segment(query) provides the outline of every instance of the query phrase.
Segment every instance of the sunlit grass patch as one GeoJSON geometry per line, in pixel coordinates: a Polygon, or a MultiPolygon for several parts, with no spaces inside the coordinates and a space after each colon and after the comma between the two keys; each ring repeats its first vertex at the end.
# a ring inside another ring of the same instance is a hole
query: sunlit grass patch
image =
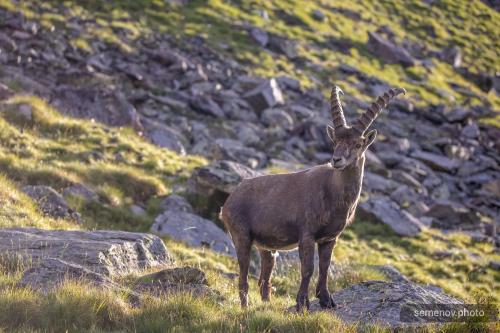
{"type": "Polygon", "coordinates": [[[500,255],[494,251],[493,244],[473,242],[469,236],[459,233],[444,235],[436,230],[427,230],[417,237],[412,238],[396,236],[387,226],[357,221],[344,232],[335,250],[335,257],[340,259],[359,264],[374,265],[383,265],[390,264],[414,281],[419,283],[436,285],[442,288],[447,292],[470,301],[475,293],[490,293],[497,301],[500,297],[494,286],[500,281],[500,274],[489,266],[489,260],[500,260],[500,255]],[[450,252],[450,255],[443,258],[438,255],[442,251],[450,252]]]}
{"type": "Polygon", "coordinates": [[[132,204],[148,205],[149,200],[169,193],[171,183],[187,178],[195,167],[205,164],[205,159],[194,156],[181,156],[171,151],[154,146],[129,128],[112,128],[87,120],[73,119],[62,115],[45,101],[35,96],[17,95],[0,105],[0,168],[5,177],[0,179],[7,184],[3,187],[5,202],[4,209],[0,211],[1,226],[21,226],[25,225],[45,227],[68,226],[75,223],[51,219],[40,214],[32,201],[20,192],[20,188],[25,185],[47,185],[60,192],[67,187],[76,184],[83,184],[95,190],[100,197],[100,202],[84,203],[70,200],[73,209],[81,210],[85,227],[120,228],[128,230],[147,230],[152,222],[154,211],[145,216],[136,216],[129,210],[132,204]],[[20,110],[22,105],[31,112],[22,114],[20,110]],[[20,199],[14,200],[17,195],[20,199]]]}

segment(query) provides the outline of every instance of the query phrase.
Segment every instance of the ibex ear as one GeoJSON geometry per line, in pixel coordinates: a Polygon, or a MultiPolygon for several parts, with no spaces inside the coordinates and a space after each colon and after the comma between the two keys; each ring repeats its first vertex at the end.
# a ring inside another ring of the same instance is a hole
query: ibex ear
{"type": "Polygon", "coordinates": [[[378,130],[374,129],[370,131],[365,135],[364,142],[365,148],[371,145],[374,141],[377,135],[377,131],[378,130]]]}
{"type": "Polygon", "coordinates": [[[335,135],[334,128],[332,126],[328,125],[327,128],[327,132],[328,136],[333,143],[335,140],[335,135]]]}

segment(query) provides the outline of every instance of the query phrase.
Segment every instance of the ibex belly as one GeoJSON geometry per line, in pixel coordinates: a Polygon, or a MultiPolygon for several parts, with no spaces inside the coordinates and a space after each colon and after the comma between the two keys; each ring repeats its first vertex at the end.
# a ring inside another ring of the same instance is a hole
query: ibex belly
{"type": "Polygon", "coordinates": [[[252,230],[252,235],[253,241],[256,246],[261,249],[274,250],[290,250],[296,248],[298,245],[299,237],[299,233],[296,227],[292,224],[288,225],[280,225],[274,226],[268,229],[266,227],[262,230],[252,230]]]}

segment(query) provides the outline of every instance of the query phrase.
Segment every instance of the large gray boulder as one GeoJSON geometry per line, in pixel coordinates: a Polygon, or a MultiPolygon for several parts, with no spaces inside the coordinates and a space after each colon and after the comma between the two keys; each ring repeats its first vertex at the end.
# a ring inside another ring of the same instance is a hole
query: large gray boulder
{"type": "Polygon", "coordinates": [[[141,277],[134,286],[133,288],[136,292],[153,294],[160,297],[178,292],[187,292],[197,296],[218,296],[216,292],[209,288],[208,281],[204,272],[198,268],[186,266],[184,267],[166,268],[166,269],[150,274],[141,277]]]}
{"type": "Polygon", "coordinates": [[[167,236],[179,241],[184,242],[190,246],[197,247],[207,247],[217,252],[230,255],[235,257],[235,251],[232,242],[228,235],[211,221],[194,214],[192,208],[186,200],[182,200],[178,195],[166,203],[167,209],[161,214],[157,216],[151,228],[151,231],[160,235],[167,236]]]}
{"type": "Polygon", "coordinates": [[[449,158],[445,156],[427,152],[421,151],[417,151],[413,153],[410,156],[424,163],[434,170],[447,172],[452,173],[456,171],[460,164],[455,160],[449,158]]]}
{"type": "Polygon", "coordinates": [[[172,128],[163,124],[153,121],[148,120],[143,122],[146,136],[156,145],[176,152],[184,155],[186,152],[183,142],[185,139],[179,132],[172,128]]]}
{"type": "Polygon", "coordinates": [[[281,36],[274,34],[270,34],[269,37],[268,48],[273,51],[282,54],[288,58],[288,59],[293,60],[298,57],[297,46],[297,41],[281,36]]]}
{"type": "Polygon", "coordinates": [[[249,31],[249,33],[252,39],[261,46],[264,47],[268,44],[269,40],[269,36],[267,32],[257,27],[252,27],[249,31]]]}
{"type": "Polygon", "coordinates": [[[80,217],[77,213],[70,209],[65,199],[56,191],[52,188],[48,186],[40,185],[34,186],[25,186],[21,189],[36,202],[40,209],[43,213],[56,218],[71,218],[75,220],[79,221],[80,217]]]}
{"type": "MultiPolygon", "coordinates": [[[[426,324],[425,319],[400,316],[402,308],[406,306],[419,305],[439,305],[440,309],[447,310],[456,309],[456,307],[465,304],[462,300],[450,296],[431,287],[409,283],[398,282],[368,281],[360,284],[354,285],[334,293],[332,296],[337,305],[335,309],[329,310],[344,321],[350,323],[359,322],[365,324],[379,324],[383,326],[396,327],[403,327],[409,324],[414,325],[419,325],[426,324]]],[[[310,311],[317,311],[321,310],[318,300],[316,300],[311,303],[310,311]]]]}
{"type": "Polygon", "coordinates": [[[96,285],[111,285],[112,281],[104,275],[93,271],[81,265],[54,258],[48,258],[43,260],[38,264],[24,272],[23,276],[20,282],[21,285],[47,293],[67,279],[78,280],[84,280],[96,285]]]}
{"type": "MultiPolygon", "coordinates": [[[[0,84],[0,100],[5,100],[11,96],[13,95],[13,93],[11,89],[5,85],[1,83],[0,84]]],[[[0,38],[1,40],[1,36],[0,38]]]]}
{"type": "Polygon", "coordinates": [[[224,118],[225,114],[224,110],[209,96],[203,95],[197,95],[192,98],[190,102],[191,107],[203,114],[209,115],[218,118],[224,118]]]}
{"type": "Polygon", "coordinates": [[[33,228],[15,228],[13,229],[0,229],[0,256],[20,256],[35,267],[40,265],[40,270],[50,270],[50,267],[54,267],[58,270],[65,265],[72,270],[77,268],[85,273],[87,271],[109,277],[121,276],[149,268],[171,264],[173,261],[161,239],[154,235],[149,234],[118,231],[79,231],[57,230],[45,230],[33,228]]]}
{"type": "Polygon", "coordinates": [[[433,218],[432,225],[434,227],[446,229],[476,230],[481,227],[481,223],[479,215],[475,212],[457,202],[454,202],[446,200],[438,200],[430,206],[429,210],[426,214],[426,216],[433,218]]]}
{"type": "Polygon", "coordinates": [[[366,189],[371,192],[380,192],[385,194],[389,194],[393,192],[400,184],[388,178],[366,171],[363,180],[363,184],[366,189]]]}
{"type": "Polygon", "coordinates": [[[405,66],[411,66],[415,65],[415,59],[411,56],[407,50],[402,47],[397,45],[386,39],[374,32],[369,32],[368,48],[378,57],[383,60],[390,63],[399,63],[405,66]]]}
{"type": "Polygon", "coordinates": [[[422,231],[423,226],[419,220],[409,213],[401,208],[392,200],[386,197],[381,196],[379,197],[372,197],[358,206],[358,216],[363,219],[370,221],[371,222],[387,224],[395,233],[401,236],[408,236],[413,237],[418,235],[422,231]]]}
{"type": "Polygon", "coordinates": [[[289,130],[293,128],[294,124],[293,118],[284,110],[280,109],[267,109],[262,112],[261,117],[261,122],[269,127],[276,127],[283,128],[289,130]]]}
{"type": "Polygon", "coordinates": [[[215,142],[214,156],[218,159],[232,160],[246,165],[252,168],[260,168],[264,167],[267,162],[267,155],[264,153],[253,148],[245,146],[240,142],[236,140],[228,139],[216,139],[215,142]]]}
{"type": "Polygon", "coordinates": [[[197,202],[197,210],[201,215],[217,221],[217,217],[228,196],[240,183],[243,179],[256,177],[262,174],[244,165],[235,162],[224,160],[214,162],[210,165],[198,168],[194,171],[189,181],[189,186],[188,191],[193,200],[197,202]]]}
{"type": "Polygon", "coordinates": [[[272,79],[264,81],[264,82],[252,90],[248,92],[244,95],[244,98],[253,109],[256,113],[260,114],[264,110],[272,107],[278,104],[283,104],[284,100],[282,92],[278,84],[276,79],[272,78],[272,79]]]}
{"type": "Polygon", "coordinates": [[[223,192],[227,194],[231,193],[242,180],[246,178],[253,178],[261,175],[260,173],[244,165],[230,161],[223,160],[219,161],[216,161],[210,165],[198,168],[193,172],[191,180],[195,187],[197,192],[201,192],[203,194],[209,194],[216,190],[223,192]]]}
{"type": "Polygon", "coordinates": [[[114,126],[129,126],[138,131],[143,131],[140,117],[134,105],[128,101],[123,91],[112,91],[109,87],[105,86],[92,85],[91,87],[79,87],[72,85],[61,85],[53,90],[53,106],[71,116],[79,118],[91,118],[103,123],[114,126]]]}

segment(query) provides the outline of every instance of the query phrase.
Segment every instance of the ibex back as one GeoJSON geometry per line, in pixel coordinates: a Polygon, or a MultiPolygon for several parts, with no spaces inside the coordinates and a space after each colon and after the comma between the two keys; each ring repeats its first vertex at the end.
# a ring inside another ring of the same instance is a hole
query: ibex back
{"type": "Polygon", "coordinates": [[[305,306],[309,308],[308,290],[314,267],[315,243],[318,247],[319,261],[319,277],[316,289],[316,294],[323,308],[333,308],[335,304],[327,288],[327,274],[336,240],[345,228],[353,219],[361,190],[365,158],[364,153],[376,137],[376,130],[367,131],[373,121],[392,98],[406,91],[398,88],[391,89],[382,96],[349,127],[346,123],[339,97],[340,89],[336,86],[331,93],[331,113],[333,120],[333,126],[327,126],[327,132],[333,144],[333,155],[329,163],[294,173],[263,176],[244,180],[231,194],[224,205],[220,216],[232,238],[236,249],[239,266],[239,296],[243,307],[248,306],[248,274],[251,245],[256,245],[259,250],[261,258],[261,269],[259,281],[260,293],[263,300],[269,300],[271,289],[270,279],[275,262],[274,251],[292,249],[298,246],[301,265],[301,282],[296,301],[297,311],[305,306]]]}

